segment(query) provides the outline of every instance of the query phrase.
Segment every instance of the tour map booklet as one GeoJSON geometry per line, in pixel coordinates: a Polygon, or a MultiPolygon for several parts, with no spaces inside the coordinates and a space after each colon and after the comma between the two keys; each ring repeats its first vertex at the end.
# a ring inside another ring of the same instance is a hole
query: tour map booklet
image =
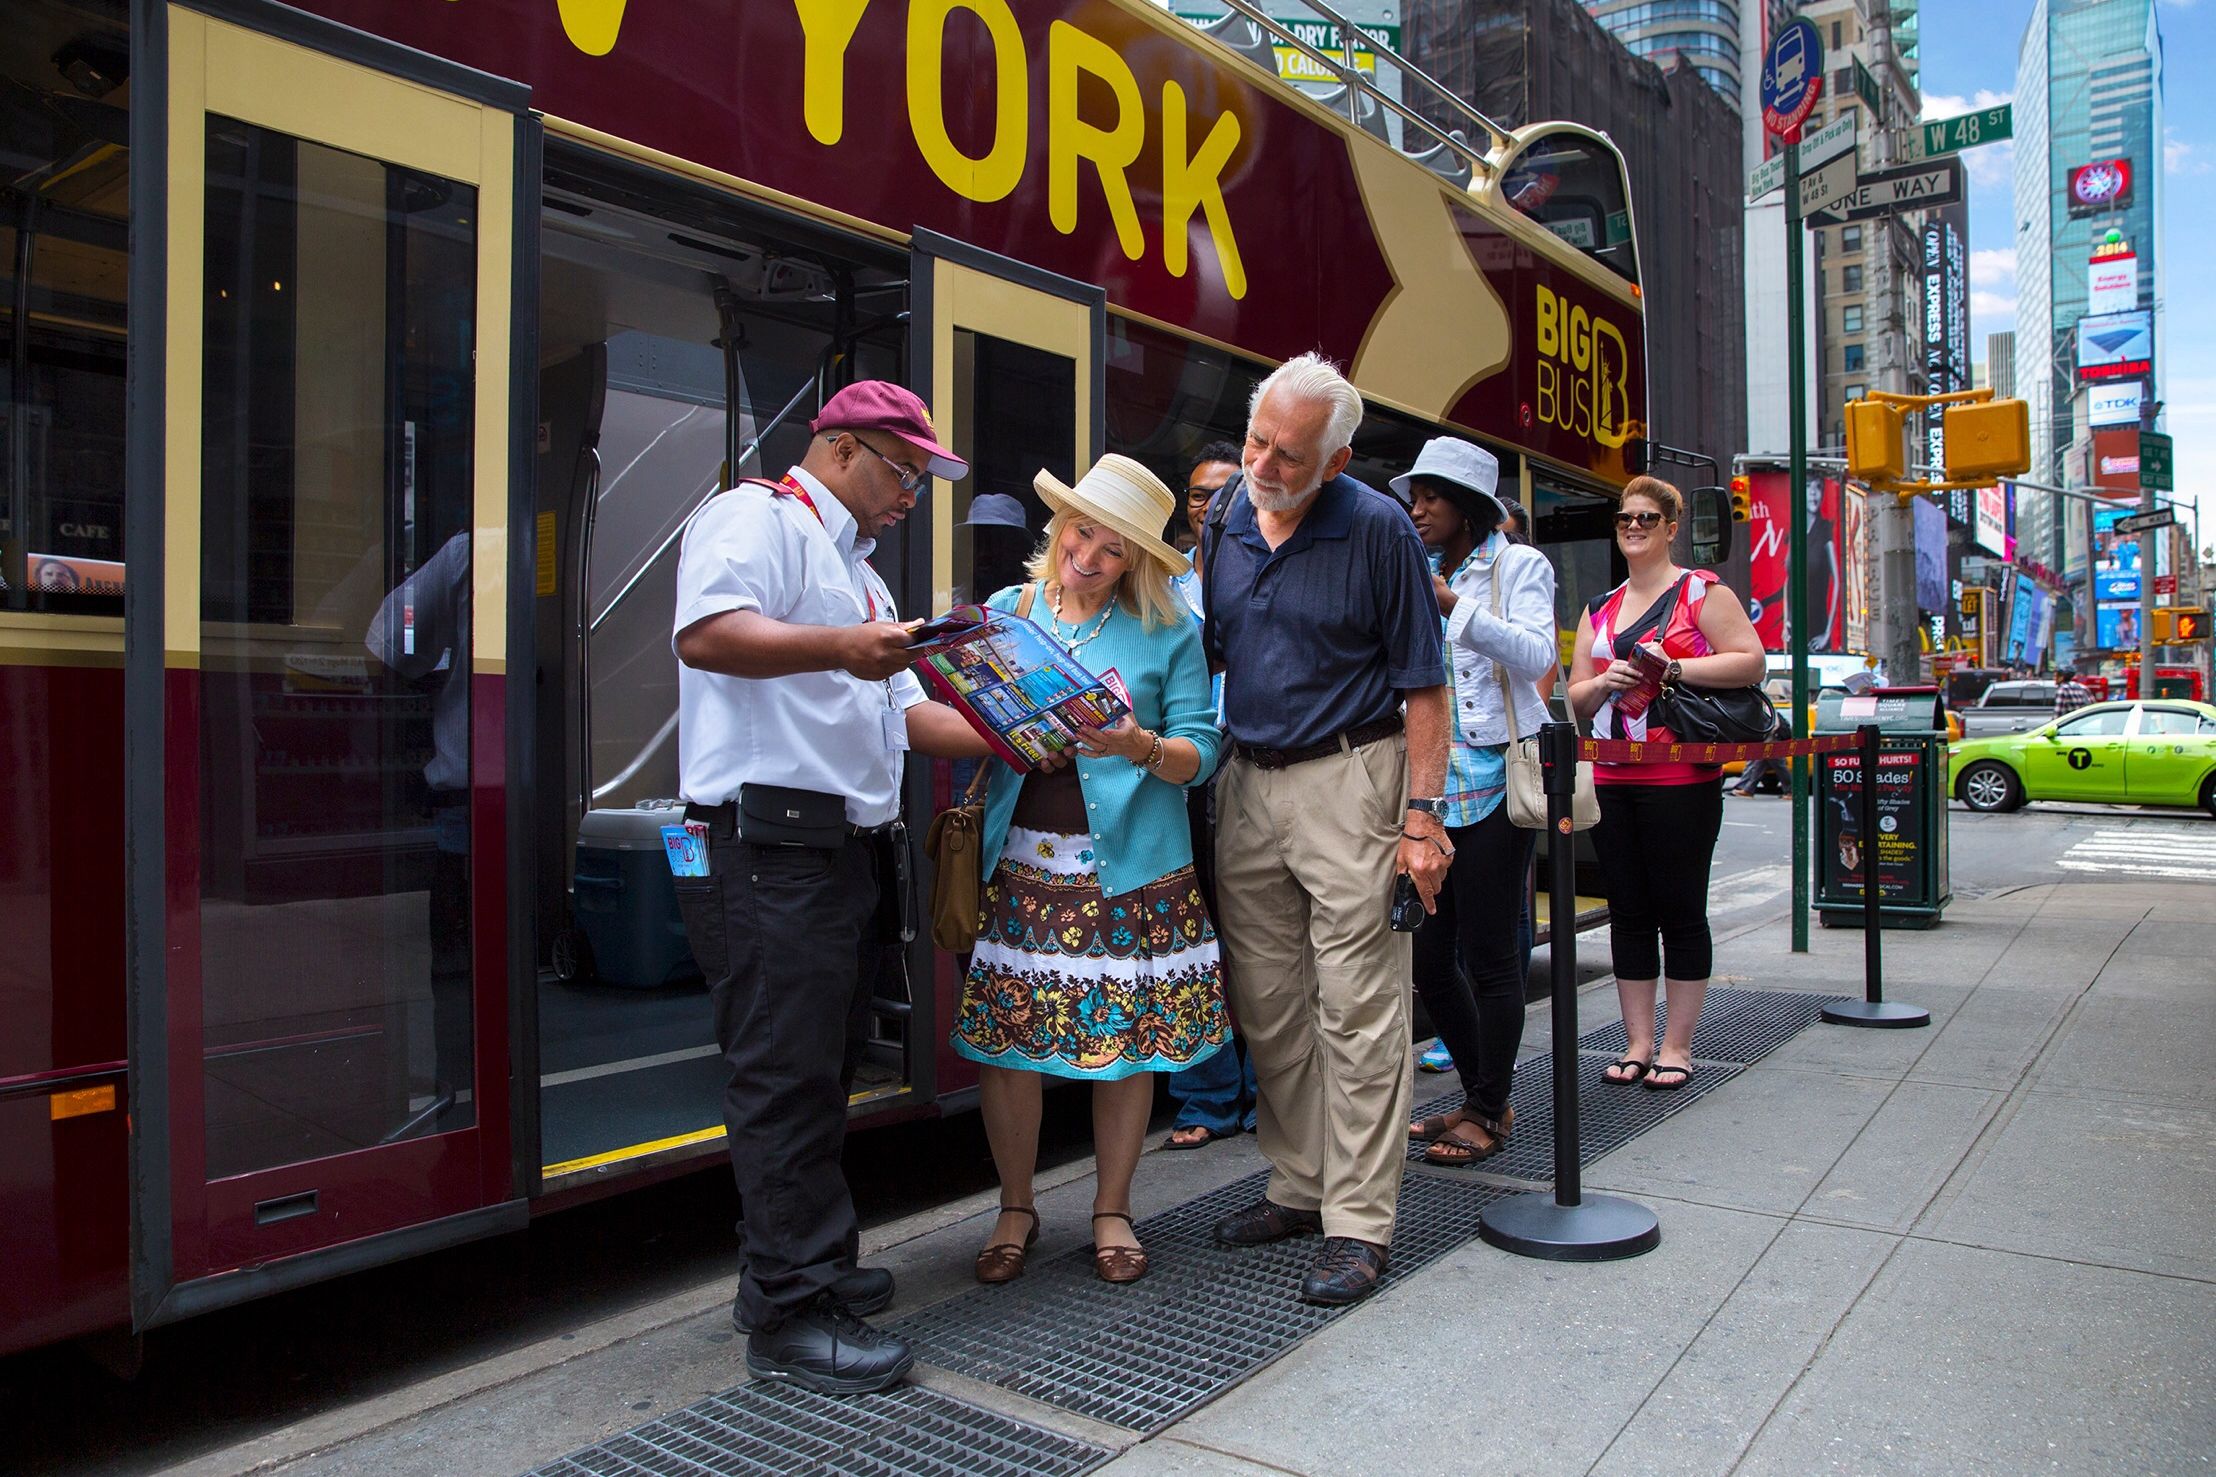
{"type": "Polygon", "coordinates": [[[1025,618],[977,605],[963,605],[917,628],[915,648],[921,656],[915,667],[931,690],[964,716],[1002,760],[1026,773],[1046,756],[1074,746],[1079,727],[1106,727],[1129,711],[1127,697],[1114,673],[1097,677],[1025,618]]]}

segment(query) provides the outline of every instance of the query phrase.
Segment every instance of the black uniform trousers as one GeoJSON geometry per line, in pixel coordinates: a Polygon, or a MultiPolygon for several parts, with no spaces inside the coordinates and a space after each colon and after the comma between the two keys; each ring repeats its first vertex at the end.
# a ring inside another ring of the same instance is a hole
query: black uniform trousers
{"type": "Polygon", "coordinates": [[[858,1255],[858,1224],[841,1162],[849,1093],[868,1039],[872,992],[897,936],[897,921],[886,918],[890,861],[886,836],[849,837],[839,849],[759,845],[711,833],[711,876],[676,879],[689,937],[709,987],[717,1038],[728,1072],[723,1103],[730,1158],[741,1201],[747,1259],[738,1299],[752,1327],[773,1327],[827,1290],[858,1255]]]}

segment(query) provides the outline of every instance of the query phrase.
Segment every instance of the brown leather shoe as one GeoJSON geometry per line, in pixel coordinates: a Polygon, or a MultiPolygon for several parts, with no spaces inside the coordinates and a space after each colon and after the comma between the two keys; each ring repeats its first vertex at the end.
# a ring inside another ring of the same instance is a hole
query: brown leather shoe
{"type": "Polygon", "coordinates": [[[1359,1302],[1375,1292],[1389,1265],[1387,1248],[1351,1237],[1331,1237],[1303,1280],[1300,1295],[1303,1302],[1328,1306],[1342,1306],[1359,1302]]]}
{"type": "Polygon", "coordinates": [[[1319,1211],[1286,1208],[1265,1198],[1218,1221],[1212,1230],[1218,1243],[1235,1246],[1250,1246],[1266,1244],[1297,1235],[1321,1232],[1322,1223],[1319,1211]]]}
{"type": "Polygon", "coordinates": [[[980,1283],[991,1285],[1012,1281],[1024,1274],[1028,1251],[1039,1238],[1039,1217],[1033,1207],[1002,1205],[999,1211],[1029,1216],[1031,1225],[1023,1243],[992,1243],[977,1253],[975,1264],[975,1278],[980,1283]]]}
{"type": "MultiPolygon", "coordinates": [[[[1114,1284],[1133,1283],[1147,1274],[1149,1258],[1142,1247],[1101,1246],[1096,1243],[1092,1251],[1095,1272],[1100,1280],[1114,1284]]],[[[1096,1222],[1101,1219],[1120,1219],[1128,1226],[1133,1224],[1131,1216],[1124,1212],[1096,1212],[1092,1218],[1096,1222]]]]}

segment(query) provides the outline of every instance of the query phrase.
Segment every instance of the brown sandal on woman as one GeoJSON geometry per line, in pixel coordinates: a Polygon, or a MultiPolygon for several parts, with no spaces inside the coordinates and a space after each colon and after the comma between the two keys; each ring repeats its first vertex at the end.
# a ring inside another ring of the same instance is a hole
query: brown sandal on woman
{"type": "MultiPolygon", "coordinates": [[[[1103,1281],[1116,1284],[1132,1283],[1143,1277],[1148,1272],[1148,1256],[1142,1247],[1100,1246],[1096,1244],[1092,1252],[1096,1275],[1103,1281]]],[[[1128,1226],[1133,1224],[1132,1217],[1126,1212],[1096,1212],[1092,1218],[1096,1222],[1101,1219],[1119,1219],[1128,1226]]]]}
{"type": "Polygon", "coordinates": [[[1447,1113],[1435,1115],[1411,1122],[1408,1131],[1411,1142],[1429,1142],[1439,1139],[1468,1117],[1467,1108],[1458,1108],[1447,1113]]]}
{"type": "Polygon", "coordinates": [[[990,1244],[977,1254],[975,1265],[975,1278],[980,1283],[989,1285],[1010,1282],[1023,1275],[1029,1249],[1038,1241],[1040,1232],[1039,1219],[1034,1207],[1003,1205],[999,1207],[1001,1214],[1017,1214],[1029,1217],[1031,1226],[1022,1244],[1002,1242],[990,1244]]]}
{"type": "Polygon", "coordinates": [[[1500,1119],[1487,1119],[1466,1112],[1452,1128],[1431,1142],[1423,1156],[1425,1162],[1448,1167],[1465,1167],[1491,1157],[1503,1150],[1513,1119],[1513,1108],[1505,1109],[1500,1119]]]}

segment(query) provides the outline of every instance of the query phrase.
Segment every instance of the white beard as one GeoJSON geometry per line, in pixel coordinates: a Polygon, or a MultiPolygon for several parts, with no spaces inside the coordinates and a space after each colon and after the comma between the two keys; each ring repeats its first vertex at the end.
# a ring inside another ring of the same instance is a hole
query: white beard
{"type": "Polygon", "coordinates": [[[1297,511],[1320,489],[1320,483],[1299,492],[1266,490],[1250,478],[1245,485],[1251,503],[1259,512],[1286,513],[1297,511]]]}

